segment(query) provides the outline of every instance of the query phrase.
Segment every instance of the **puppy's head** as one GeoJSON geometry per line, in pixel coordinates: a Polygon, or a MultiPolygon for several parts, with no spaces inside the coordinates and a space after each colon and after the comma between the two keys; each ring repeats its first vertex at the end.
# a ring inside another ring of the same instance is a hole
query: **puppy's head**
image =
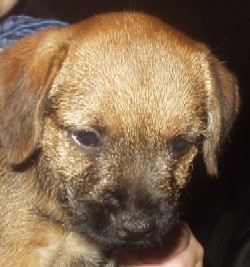
{"type": "Polygon", "coordinates": [[[0,94],[0,137],[2,153],[7,164],[17,167],[27,161],[35,151],[39,151],[37,162],[37,182],[47,189],[44,193],[57,200],[64,209],[73,228],[98,243],[108,247],[128,245],[151,245],[164,238],[176,219],[179,192],[189,180],[193,159],[199,151],[203,153],[208,172],[214,176],[217,172],[216,164],[218,148],[231,127],[239,106],[238,91],[235,79],[221,63],[213,57],[208,49],[202,44],[195,42],[156,19],[145,15],[133,13],[116,13],[98,16],[78,24],[64,28],[48,30],[36,35],[21,40],[0,55],[0,94]]]}

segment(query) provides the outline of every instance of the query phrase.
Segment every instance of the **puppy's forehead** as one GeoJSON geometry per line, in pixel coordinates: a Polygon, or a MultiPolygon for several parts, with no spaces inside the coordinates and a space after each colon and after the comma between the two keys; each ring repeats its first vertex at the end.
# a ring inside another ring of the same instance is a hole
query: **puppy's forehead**
{"type": "Polygon", "coordinates": [[[204,112],[205,100],[203,89],[204,84],[200,78],[201,50],[199,45],[171,29],[159,23],[157,32],[152,25],[157,22],[150,22],[147,27],[142,23],[135,23],[132,19],[123,24],[118,30],[110,29],[96,32],[84,38],[79,36],[78,42],[71,43],[69,54],[62,69],[55,81],[52,91],[56,91],[61,101],[59,101],[63,123],[80,127],[98,125],[116,133],[130,131],[146,130],[150,132],[166,134],[171,127],[171,134],[180,135],[197,122],[198,125],[204,112]]]}

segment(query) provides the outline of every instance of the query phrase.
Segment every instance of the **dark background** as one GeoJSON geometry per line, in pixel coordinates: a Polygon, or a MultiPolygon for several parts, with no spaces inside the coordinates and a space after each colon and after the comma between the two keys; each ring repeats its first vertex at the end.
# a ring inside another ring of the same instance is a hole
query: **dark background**
{"type": "Polygon", "coordinates": [[[242,102],[240,114],[236,124],[221,153],[219,165],[220,177],[216,178],[207,177],[202,160],[198,159],[192,182],[183,195],[184,202],[182,216],[188,221],[198,238],[205,245],[209,242],[210,234],[222,209],[228,205],[241,195],[248,191],[250,187],[250,102],[250,73],[249,69],[250,53],[250,1],[246,0],[171,0],[146,0],[142,1],[134,0],[98,0],[22,0],[12,12],[14,14],[25,14],[37,17],[54,18],[71,22],[75,22],[101,12],[120,10],[139,10],[155,15],[194,38],[209,45],[214,54],[228,65],[237,77],[240,85],[242,102]]]}

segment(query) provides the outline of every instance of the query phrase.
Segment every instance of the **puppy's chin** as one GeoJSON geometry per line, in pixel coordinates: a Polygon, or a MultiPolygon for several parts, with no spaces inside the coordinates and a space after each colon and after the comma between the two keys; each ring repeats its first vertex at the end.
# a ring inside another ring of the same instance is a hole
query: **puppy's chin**
{"type": "Polygon", "coordinates": [[[101,246],[104,251],[109,251],[118,250],[121,248],[134,248],[132,247],[148,248],[160,245],[166,240],[168,234],[176,222],[178,217],[178,202],[171,203],[167,202],[161,202],[157,207],[153,205],[150,207],[145,206],[144,210],[136,210],[128,211],[130,210],[115,211],[101,205],[89,204],[84,207],[84,212],[79,217],[79,212],[72,213],[72,223],[74,230],[88,238],[93,242],[101,246]]]}

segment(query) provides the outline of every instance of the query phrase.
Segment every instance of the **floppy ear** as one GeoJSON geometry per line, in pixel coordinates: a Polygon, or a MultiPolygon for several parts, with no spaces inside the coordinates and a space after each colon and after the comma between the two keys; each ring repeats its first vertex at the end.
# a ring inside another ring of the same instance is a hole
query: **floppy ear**
{"type": "Polygon", "coordinates": [[[223,64],[223,63],[212,57],[209,63],[206,68],[205,73],[206,88],[207,98],[207,117],[208,121],[207,130],[207,135],[203,147],[204,158],[205,160],[208,172],[211,175],[217,175],[217,155],[221,144],[229,132],[234,122],[239,109],[240,102],[239,95],[239,90],[238,85],[236,79],[233,74],[231,74],[223,64]]]}
{"type": "Polygon", "coordinates": [[[43,32],[22,39],[0,54],[0,142],[4,157],[6,157],[7,162],[13,165],[18,165],[25,161],[38,147],[43,121],[43,116],[47,93],[51,86],[55,76],[60,68],[67,52],[66,37],[64,33],[64,29],[59,28],[57,29],[49,29],[43,32]]]}

